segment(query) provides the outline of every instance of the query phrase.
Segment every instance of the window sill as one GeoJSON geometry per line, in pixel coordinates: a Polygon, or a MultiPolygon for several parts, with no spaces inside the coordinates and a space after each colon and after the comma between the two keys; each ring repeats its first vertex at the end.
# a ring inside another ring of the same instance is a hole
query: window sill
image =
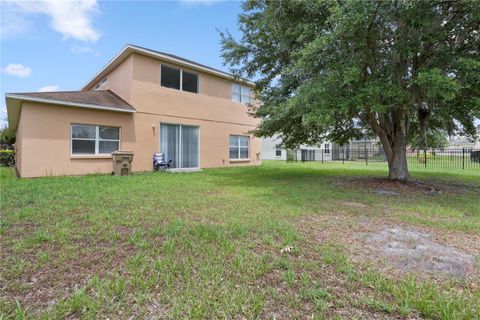
{"type": "Polygon", "coordinates": [[[189,93],[194,94],[200,94],[200,92],[193,92],[185,90],[173,88],[160,85],[161,88],[172,90],[179,92],[189,93]]]}
{"type": "Polygon", "coordinates": [[[230,159],[228,160],[232,163],[243,162],[249,162],[252,160],[248,159],[230,159]]]}
{"type": "Polygon", "coordinates": [[[247,106],[247,103],[243,102],[240,102],[231,100],[232,102],[240,105],[247,106]]]}
{"type": "Polygon", "coordinates": [[[112,159],[112,155],[108,154],[109,155],[71,155],[70,159],[112,159]]]}

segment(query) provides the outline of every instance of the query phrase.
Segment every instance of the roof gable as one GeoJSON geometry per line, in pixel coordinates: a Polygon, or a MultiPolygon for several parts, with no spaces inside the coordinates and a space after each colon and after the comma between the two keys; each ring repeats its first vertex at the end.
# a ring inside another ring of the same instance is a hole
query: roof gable
{"type": "Polygon", "coordinates": [[[109,73],[112,71],[133,53],[135,53],[151,57],[155,59],[164,61],[184,67],[187,67],[202,72],[215,75],[220,77],[245,83],[254,87],[254,83],[245,79],[241,79],[231,74],[184,58],[179,57],[175,55],[154,50],[134,45],[128,44],[125,48],[112,59],[96,74],[93,77],[81,90],[89,90],[109,73]]]}

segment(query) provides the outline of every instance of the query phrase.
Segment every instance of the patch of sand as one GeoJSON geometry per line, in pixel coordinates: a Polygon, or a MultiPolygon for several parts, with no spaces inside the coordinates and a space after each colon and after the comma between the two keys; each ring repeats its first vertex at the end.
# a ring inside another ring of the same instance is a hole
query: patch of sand
{"type": "Polygon", "coordinates": [[[438,272],[457,277],[463,277],[475,269],[475,257],[450,246],[440,244],[432,240],[429,234],[411,229],[395,228],[386,228],[370,236],[367,240],[367,244],[370,248],[369,249],[385,255],[392,264],[403,271],[420,271],[432,273],[438,272]]]}

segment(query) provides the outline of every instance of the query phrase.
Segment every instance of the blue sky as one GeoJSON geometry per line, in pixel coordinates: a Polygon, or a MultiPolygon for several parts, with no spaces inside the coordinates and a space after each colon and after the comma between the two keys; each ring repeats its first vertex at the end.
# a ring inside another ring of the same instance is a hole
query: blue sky
{"type": "Polygon", "coordinates": [[[1,123],[3,127],[6,117],[5,92],[33,92],[41,90],[78,90],[102,67],[128,43],[174,54],[219,69],[226,70],[220,57],[220,38],[216,29],[227,29],[235,35],[239,35],[237,28],[237,17],[241,10],[241,3],[236,1],[196,0],[168,1],[102,1],[88,0],[59,2],[43,1],[30,2],[18,1],[1,1],[1,86],[1,123]]]}

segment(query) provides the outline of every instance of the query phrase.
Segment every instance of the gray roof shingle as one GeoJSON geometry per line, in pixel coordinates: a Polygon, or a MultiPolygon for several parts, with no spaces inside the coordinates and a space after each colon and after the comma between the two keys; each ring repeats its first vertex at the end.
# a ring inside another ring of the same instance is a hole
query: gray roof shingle
{"type": "Polygon", "coordinates": [[[116,94],[110,90],[100,90],[96,91],[73,91],[51,92],[42,92],[20,93],[11,93],[15,95],[33,98],[44,99],[61,102],[85,104],[106,108],[117,109],[120,111],[130,111],[134,112],[135,108],[116,94]]]}

